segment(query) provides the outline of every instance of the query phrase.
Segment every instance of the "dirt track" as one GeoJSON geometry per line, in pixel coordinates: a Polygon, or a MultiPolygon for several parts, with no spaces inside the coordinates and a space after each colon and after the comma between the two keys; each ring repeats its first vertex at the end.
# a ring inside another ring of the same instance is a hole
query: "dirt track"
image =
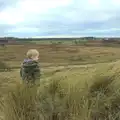
{"type": "MultiPolygon", "coordinates": [[[[91,68],[97,65],[105,66],[103,65],[106,64],[113,64],[117,62],[120,62],[120,60],[117,60],[110,62],[98,63],[92,64],[78,65],[64,65],[66,66],[63,65],[59,66],[55,66],[45,67],[41,68],[42,75],[43,73],[44,75],[44,71],[49,71],[60,72],[61,70],[65,70],[65,69],[69,71],[70,70],[74,68],[87,68],[85,69],[90,68],[91,68]]],[[[18,67],[16,70],[20,71],[19,70],[18,67]]]]}
{"type": "Polygon", "coordinates": [[[99,63],[92,64],[80,65],[71,65],[59,66],[55,66],[43,68],[43,70],[52,70],[50,69],[59,70],[66,69],[79,68],[88,68],[93,67],[93,66],[102,64],[103,65],[107,63],[110,64],[115,63],[120,61],[120,60],[116,60],[116,61],[109,62],[99,63]]]}

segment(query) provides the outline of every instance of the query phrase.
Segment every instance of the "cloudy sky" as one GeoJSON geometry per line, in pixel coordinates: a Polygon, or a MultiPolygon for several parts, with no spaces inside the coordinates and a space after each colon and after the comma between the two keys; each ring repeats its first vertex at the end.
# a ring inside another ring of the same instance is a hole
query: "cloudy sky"
{"type": "Polygon", "coordinates": [[[56,37],[63,36],[120,36],[120,0],[0,0],[0,36],[8,36],[21,37],[25,37],[52,36],[56,37]]]}

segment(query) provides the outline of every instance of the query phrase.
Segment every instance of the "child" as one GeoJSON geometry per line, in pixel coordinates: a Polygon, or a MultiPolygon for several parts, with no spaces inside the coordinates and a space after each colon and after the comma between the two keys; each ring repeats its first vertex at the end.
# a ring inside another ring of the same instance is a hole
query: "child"
{"type": "Polygon", "coordinates": [[[24,60],[21,67],[20,71],[20,75],[22,79],[25,83],[38,84],[39,84],[40,80],[40,69],[38,61],[39,57],[39,52],[35,49],[30,49],[29,51],[28,49],[27,55],[27,59],[24,59],[24,60]]]}

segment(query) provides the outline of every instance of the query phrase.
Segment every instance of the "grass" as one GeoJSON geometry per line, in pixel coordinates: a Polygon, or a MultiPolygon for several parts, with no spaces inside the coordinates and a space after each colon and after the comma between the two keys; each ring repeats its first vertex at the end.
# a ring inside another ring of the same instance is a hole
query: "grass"
{"type": "Polygon", "coordinates": [[[2,92],[1,94],[1,98],[5,98],[1,102],[1,112],[5,118],[3,119],[10,120],[14,120],[18,119],[23,120],[33,120],[31,119],[40,120],[67,120],[65,119],[71,120],[75,119],[84,120],[97,120],[95,119],[104,120],[116,120],[120,118],[119,113],[120,107],[119,109],[120,91],[119,87],[120,83],[119,81],[120,77],[120,71],[119,67],[120,63],[119,61],[114,63],[103,63],[95,65],[89,68],[73,68],[69,69],[65,68],[57,72],[54,70],[43,70],[44,74],[41,79],[41,86],[36,93],[36,87],[28,88],[20,84],[19,76],[19,71],[17,70],[9,72],[1,73],[1,79],[5,81],[0,83],[1,87],[0,88],[2,92]],[[8,79],[4,80],[6,77],[4,76],[9,76],[8,79]],[[4,95],[3,93],[4,90],[4,95]]]}
{"type": "MultiPolygon", "coordinates": [[[[119,69],[120,64],[119,60],[115,62],[110,62],[113,60],[119,59],[120,50],[119,48],[95,47],[87,47],[69,46],[65,45],[60,47],[58,51],[52,50],[50,46],[45,46],[35,45],[34,47],[38,49],[40,53],[41,57],[42,71],[41,84],[39,88],[35,87],[37,86],[31,87],[25,86],[21,84],[21,80],[19,76],[19,69],[14,69],[10,71],[1,71],[0,74],[0,119],[5,120],[119,120],[120,118],[120,87],[119,89],[120,83],[120,67],[119,69]],[[62,67],[57,65],[66,65],[67,62],[68,66],[62,67]],[[68,65],[76,65],[77,63],[78,67],[72,66],[68,65]],[[80,65],[82,64],[87,64],[84,66],[80,65]],[[78,59],[79,56],[83,56],[78,59]],[[55,66],[50,68],[49,66],[55,66]],[[90,65],[86,65],[89,63],[90,65]],[[74,59],[72,58],[77,57],[74,59]],[[90,64],[95,63],[97,64],[90,64]]],[[[3,64],[5,67],[12,66],[15,68],[15,66],[19,66],[19,63],[24,59],[24,54],[31,46],[9,46],[5,49],[0,50],[1,57],[0,58],[1,61],[7,58],[8,60],[3,61],[8,64],[3,64]],[[10,57],[12,56],[13,54],[14,58],[10,57]],[[4,50],[4,57],[3,55],[4,50]]]]}

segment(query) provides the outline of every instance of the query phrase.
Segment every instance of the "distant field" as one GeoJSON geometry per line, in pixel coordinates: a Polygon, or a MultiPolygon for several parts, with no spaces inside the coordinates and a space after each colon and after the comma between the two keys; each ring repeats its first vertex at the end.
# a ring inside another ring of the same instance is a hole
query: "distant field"
{"type": "Polygon", "coordinates": [[[40,40],[38,41],[30,41],[30,43],[43,44],[48,44],[55,43],[68,44],[73,44],[73,41],[71,40],[60,40],[62,41],[56,40],[40,40]]]}
{"type": "Polygon", "coordinates": [[[25,41],[23,42],[24,45],[24,42],[26,43],[33,44],[44,45],[42,44],[46,45],[44,44],[49,45],[56,45],[54,44],[63,45],[75,45],[80,46],[95,47],[104,47],[102,46],[107,47],[120,47],[120,41],[119,40],[117,41],[113,41],[115,40],[111,41],[97,40],[91,40],[83,39],[77,40],[79,39],[70,40],[66,40],[62,39],[64,40],[35,40],[31,41],[27,40],[29,41],[25,41]]]}
{"type": "Polygon", "coordinates": [[[118,47],[92,47],[82,46],[63,44],[65,45],[56,45],[52,44],[48,45],[49,44],[39,45],[41,44],[36,45],[28,44],[30,45],[25,44],[27,45],[9,45],[5,47],[7,48],[0,48],[0,60],[5,62],[9,64],[11,66],[16,67],[20,66],[21,63],[25,57],[25,55],[28,49],[34,48],[38,50],[40,53],[40,61],[42,66],[50,66],[67,65],[71,65],[92,64],[102,62],[108,62],[113,61],[119,59],[120,59],[120,48],[118,47]]]}

